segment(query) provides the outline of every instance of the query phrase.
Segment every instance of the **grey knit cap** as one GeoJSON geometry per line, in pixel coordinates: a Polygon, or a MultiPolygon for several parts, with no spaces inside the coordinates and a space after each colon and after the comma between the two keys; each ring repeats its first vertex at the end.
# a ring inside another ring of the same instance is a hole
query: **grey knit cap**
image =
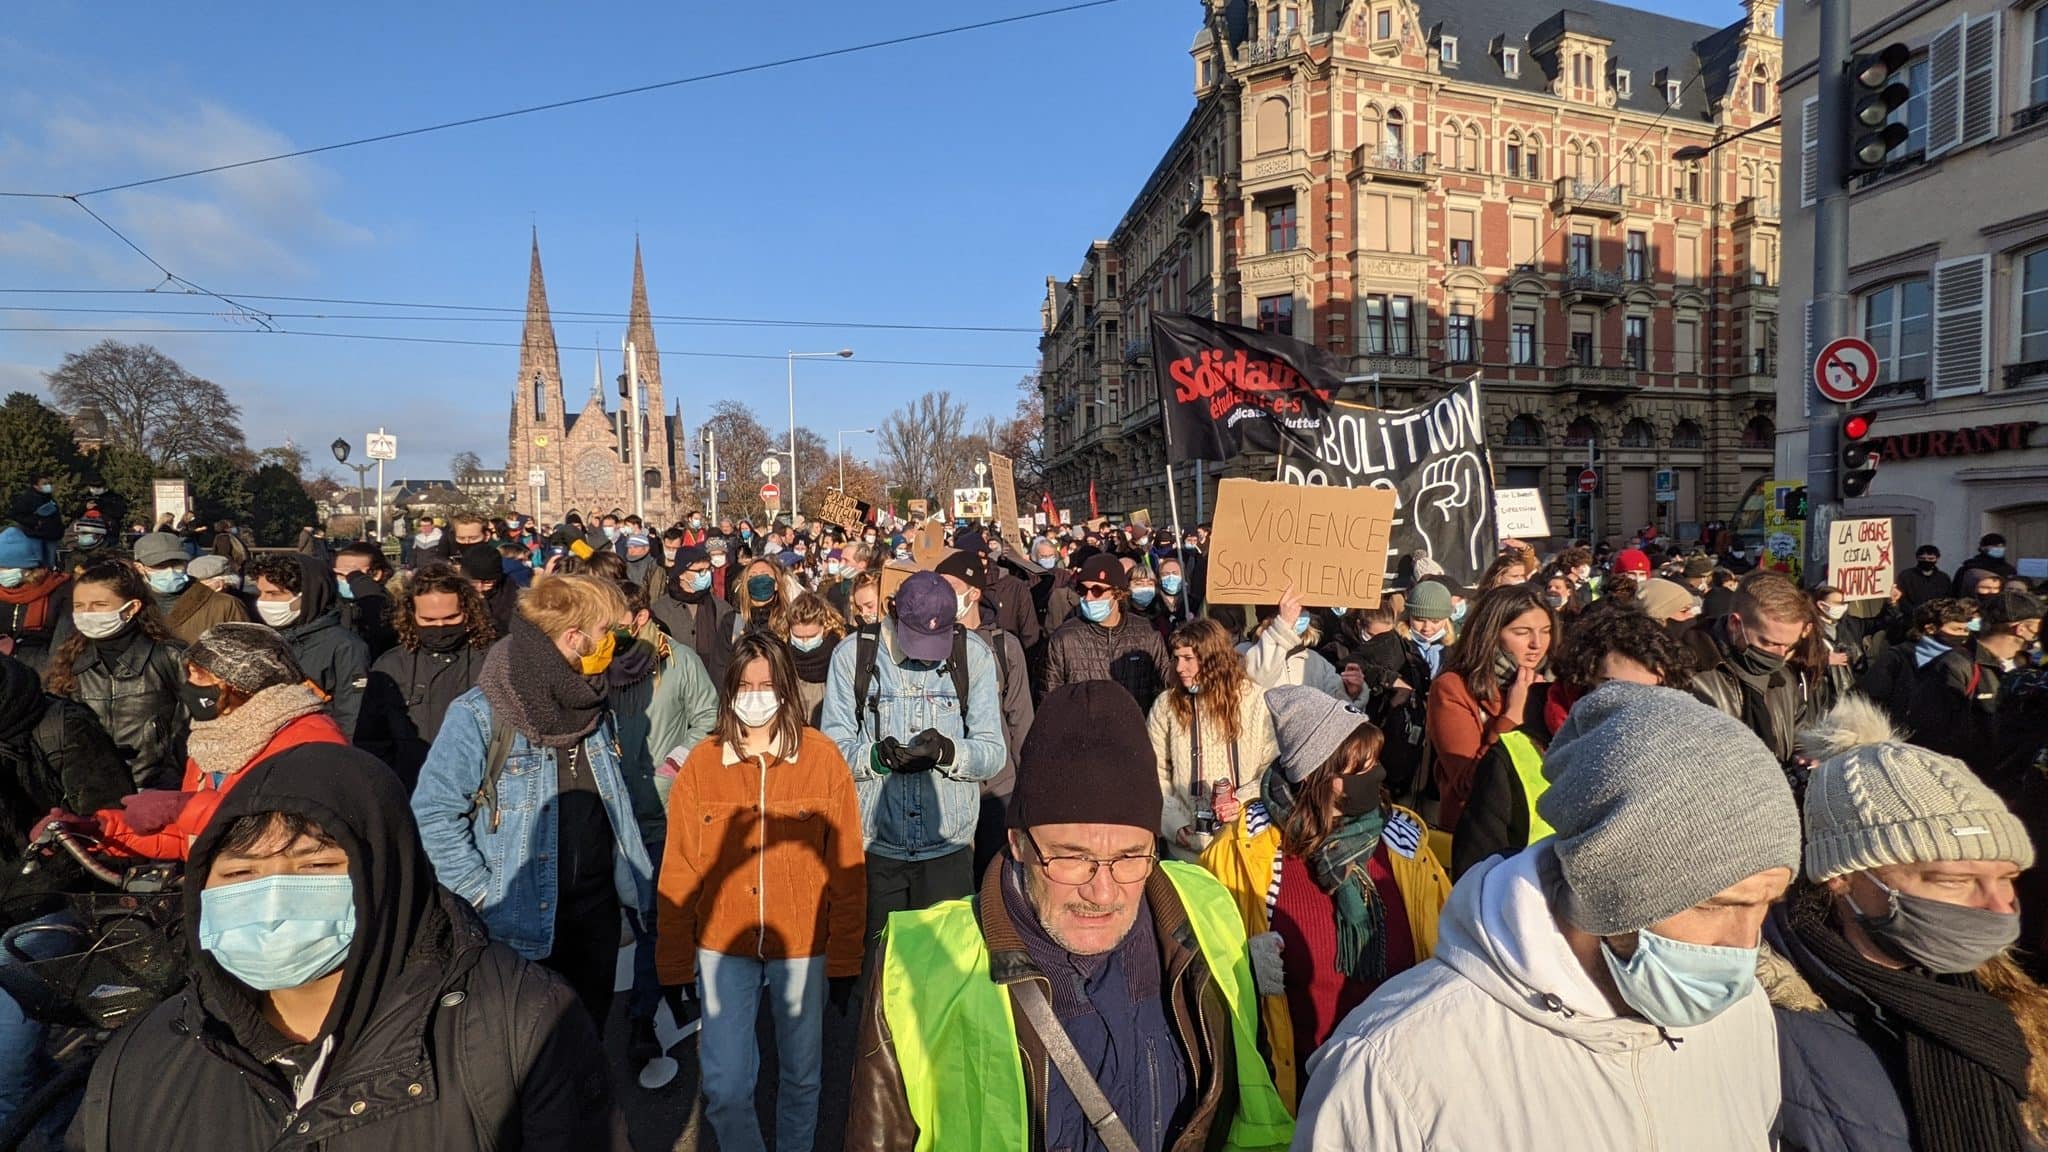
{"type": "Polygon", "coordinates": [[[1890,865],[1953,861],[2000,861],[2026,869],[2034,862],[2034,850],[2022,821],[1961,761],[1903,741],[1879,705],[1854,693],[1800,734],[1800,748],[1821,760],[1810,775],[1805,801],[1806,875],[1817,884],[1838,876],[1890,865]]]}
{"type": "Polygon", "coordinates": [[[243,622],[224,622],[210,627],[186,652],[185,661],[204,670],[231,687],[252,695],[266,688],[301,683],[307,679],[283,637],[265,625],[243,622]]]}
{"type": "Polygon", "coordinates": [[[1576,703],[1546,752],[1544,771],[1550,785],[1538,801],[1538,813],[1556,830],[1552,841],[1568,890],[1567,918],[1585,932],[1606,937],[1636,931],[1678,914],[1757,873],[1780,867],[1796,873],[1800,855],[1800,816],[1778,760],[1744,724],[1681,691],[1612,681],[1576,703]]]}
{"type": "Polygon", "coordinates": [[[1277,765],[1288,781],[1299,784],[1325,763],[1358,728],[1370,722],[1365,712],[1320,690],[1301,686],[1281,686],[1270,689],[1264,698],[1272,713],[1278,750],[1277,765]]]}

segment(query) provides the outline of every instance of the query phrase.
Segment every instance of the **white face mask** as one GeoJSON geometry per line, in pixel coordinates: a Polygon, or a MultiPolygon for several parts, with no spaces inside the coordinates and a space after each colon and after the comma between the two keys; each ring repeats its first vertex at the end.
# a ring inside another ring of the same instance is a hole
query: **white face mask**
{"type": "Polygon", "coordinates": [[[1829,621],[1838,621],[1846,615],[1848,605],[1842,604],[1823,603],[1821,607],[1823,613],[1829,621]]]}
{"type": "Polygon", "coordinates": [[[974,598],[967,593],[961,593],[956,596],[956,622],[971,624],[975,622],[973,618],[975,603],[974,598]]]}
{"type": "Polygon", "coordinates": [[[713,554],[710,558],[710,564],[715,568],[721,568],[725,566],[728,557],[721,553],[719,554],[713,554]]]}
{"type": "Polygon", "coordinates": [[[743,691],[735,695],[733,705],[734,714],[746,728],[760,728],[770,723],[776,716],[779,710],[779,700],[773,691],[743,691]]]}
{"type": "Polygon", "coordinates": [[[259,601],[256,606],[259,614],[264,623],[273,628],[282,628],[297,622],[302,609],[302,597],[294,596],[291,600],[282,602],[270,601],[259,601]]]}
{"type": "Polygon", "coordinates": [[[121,633],[129,622],[128,609],[135,606],[135,601],[130,601],[119,609],[108,612],[94,612],[74,611],[73,616],[74,625],[80,634],[91,640],[108,639],[121,633]]]}

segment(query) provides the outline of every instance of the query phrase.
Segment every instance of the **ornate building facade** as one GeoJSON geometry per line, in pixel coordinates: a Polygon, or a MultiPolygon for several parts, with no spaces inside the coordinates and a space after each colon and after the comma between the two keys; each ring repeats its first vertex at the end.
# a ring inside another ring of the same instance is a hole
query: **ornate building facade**
{"type": "Polygon", "coordinates": [[[626,515],[635,510],[635,484],[640,485],[647,522],[664,527],[678,519],[687,505],[689,478],[681,446],[683,429],[679,401],[671,412],[664,412],[663,384],[638,243],[636,239],[627,338],[635,348],[642,388],[640,461],[637,476],[632,454],[631,425],[627,408],[611,406],[608,397],[618,397],[616,385],[605,377],[600,352],[589,394],[579,413],[567,412],[564,383],[547,298],[536,234],[533,242],[519,372],[511,409],[505,496],[510,506],[556,524],[573,511],[589,521],[606,514],[626,515]],[[545,479],[537,489],[528,483],[537,470],[545,479]]]}
{"type": "MultiPolygon", "coordinates": [[[[1193,46],[1195,109],[1108,239],[1091,244],[1073,278],[1047,280],[1041,348],[1051,490],[1060,507],[1085,509],[1091,481],[1106,514],[1166,507],[1165,451],[1148,337],[1155,310],[1212,316],[1321,344],[1379,382],[1349,385],[1344,399],[1390,407],[1411,406],[1480,373],[1498,484],[1543,490],[1557,534],[1623,536],[1652,521],[1671,531],[1724,518],[1771,469],[1775,411],[1780,134],[1775,125],[1782,62],[1775,0],[1746,0],[1745,19],[1720,30],[1592,0],[1486,0],[1206,0],[1193,46]],[[1575,481],[1591,457],[1604,475],[1599,495],[1581,501],[1575,481]],[[1655,472],[1675,471],[1676,500],[1655,500],[1655,472]]],[[[1176,470],[1183,519],[1204,517],[1203,479],[1225,475],[1272,476],[1272,457],[1176,470]]]]}

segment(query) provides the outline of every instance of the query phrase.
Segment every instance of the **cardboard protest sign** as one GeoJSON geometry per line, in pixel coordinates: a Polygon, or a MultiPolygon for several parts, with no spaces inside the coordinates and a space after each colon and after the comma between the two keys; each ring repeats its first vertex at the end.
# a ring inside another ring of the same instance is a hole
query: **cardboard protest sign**
{"type": "Polygon", "coordinates": [[[1015,486],[1013,462],[1010,457],[991,451],[988,456],[990,470],[989,479],[993,497],[992,513],[987,517],[992,523],[1006,527],[1015,524],[1020,512],[1015,486]]]}
{"type": "Polygon", "coordinates": [[[978,488],[959,488],[954,490],[953,499],[954,518],[958,520],[988,520],[992,501],[989,488],[983,487],[978,488]]]}
{"type": "Polygon", "coordinates": [[[1272,604],[1291,586],[1307,606],[1373,607],[1379,603],[1385,579],[1390,538],[1395,518],[1395,493],[1387,488],[1307,486],[1231,478],[1219,482],[1208,561],[1208,598],[1211,603],[1272,604]]]}
{"type": "Polygon", "coordinates": [[[860,503],[842,492],[829,491],[825,494],[823,509],[816,514],[819,520],[847,530],[855,530],[862,526],[865,520],[860,503]]]}
{"type": "Polygon", "coordinates": [[[929,501],[922,498],[907,499],[907,511],[912,521],[923,521],[929,514],[929,501]]]}
{"type": "Polygon", "coordinates": [[[1890,599],[1896,564],[1893,551],[1892,519],[1885,517],[1837,520],[1830,528],[1828,583],[1841,589],[1846,599],[1890,599]]]}
{"type": "Polygon", "coordinates": [[[1333,404],[1310,457],[1289,449],[1281,477],[1291,484],[1383,488],[1395,493],[1397,510],[1388,565],[1390,573],[1403,555],[1425,554],[1461,584],[1474,584],[1496,555],[1498,538],[1494,528],[1493,484],[1480,387],[1475,379],[1426,405],[1404,410],[1382,410],[1344,402],[1333,404]]]}
{"type": "Polygon", "coordinates": [[[1128,515],[1127,522],[1132,525],[1141,525],[1151,527],[1151,515],[1148,508],[1135,510],[1128,515]]]}
{"type": "Polygon", "coordinates": [[[1495,496],[1496,532],[1498,539],[1537,539],[1549,537],[1551,533],[1541,490],[1534,488],[1496,489],[1495,496]]]}
{"type": "Polygon", "coordinates": [[[946,546],[944,527],[941,521],[930,521],[923,525],[909,537],[914,561],[918,569],[928,570],[934,568],[950,549],[946,546]]]}

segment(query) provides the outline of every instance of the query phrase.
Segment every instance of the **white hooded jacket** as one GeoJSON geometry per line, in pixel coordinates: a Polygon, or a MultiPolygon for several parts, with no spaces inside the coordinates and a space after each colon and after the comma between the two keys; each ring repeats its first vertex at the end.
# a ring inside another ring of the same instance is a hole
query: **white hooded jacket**
{"type": "Polygon", "coordinates": [[[1775,1025],[1766,994],[1760,987],[1718,1018],[1699,1028],[1665,1031],[1636,1017],[1618,1017],[1576,958],[1554,920],[1546,893],[1561,893],[1562,879],[1547,843],[1513,856],[1485,861],[1459,880],[1443,913],[1435,958],[1387,982],[1349,1016],[1310,1062],[1312,1077],[1300,1110],[1294,1152],[1358,1152],[1485,1149],[1489,1152],[1724,1152],[1766,1148],[1781,1098],[1775,1025]]]}

